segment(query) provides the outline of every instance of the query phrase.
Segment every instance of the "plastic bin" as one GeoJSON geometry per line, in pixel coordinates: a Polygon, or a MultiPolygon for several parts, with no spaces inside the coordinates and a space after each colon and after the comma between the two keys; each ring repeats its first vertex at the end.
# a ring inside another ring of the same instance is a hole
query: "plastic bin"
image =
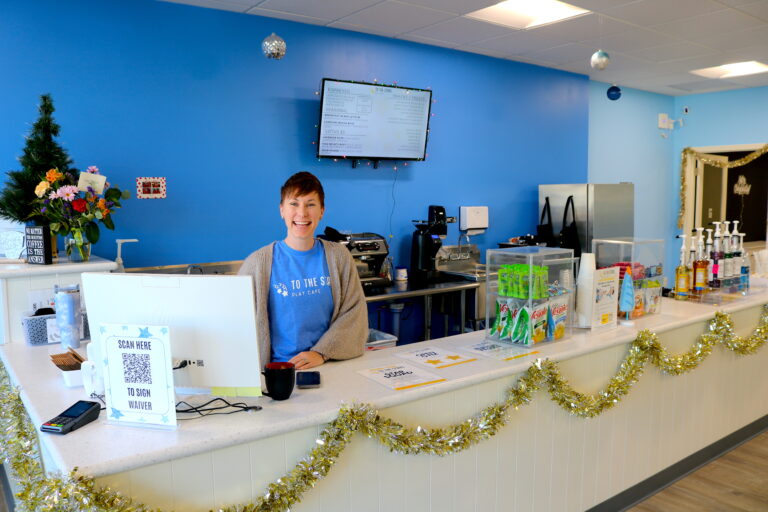
{"type": "Polygon", "coordinates": [[[374,329],[369,329],[369,333],[365,348],[367,350],[379,350],[396,346],[398,339],[397,337],[391,334],[374,329]]]}

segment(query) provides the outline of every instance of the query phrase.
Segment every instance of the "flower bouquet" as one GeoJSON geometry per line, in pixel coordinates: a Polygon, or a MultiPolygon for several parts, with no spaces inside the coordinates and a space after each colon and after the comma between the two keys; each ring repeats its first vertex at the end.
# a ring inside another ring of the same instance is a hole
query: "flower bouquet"
{"type": "Polygon", "coordinates": [[[56,168],[50,169],[34,190],[36,197],[33,201],[34,210],[30,217],[37,216],[45,218],[49,222],[51,232],[66,237],[65,246],[67,255],[71,261],[87,261],[90,257],[90,246],[99,240],[100,234],[99,222],[108,229],[114,230],[112,215],[114,210],[121,207],[120,200],[130,198],[129,192],[110,185],[94,165],[86,170],[87,174],[94,175],[93,179],[85,179],[81,176],[77,180],[71,172],[62,173],[56,168]]]}

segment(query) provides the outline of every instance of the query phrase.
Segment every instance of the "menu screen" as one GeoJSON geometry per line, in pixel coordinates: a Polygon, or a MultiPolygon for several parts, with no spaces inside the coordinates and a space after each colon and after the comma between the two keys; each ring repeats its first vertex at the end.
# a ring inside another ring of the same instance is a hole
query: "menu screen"
{"type": "Polygon", "coordinates": [[[425,156],[431,101],[431,91],[373,84],[355,83],[323,79],[323,85],[318,147],[318,157],[328,157],[402,159],[422,160],[425,156]]]}

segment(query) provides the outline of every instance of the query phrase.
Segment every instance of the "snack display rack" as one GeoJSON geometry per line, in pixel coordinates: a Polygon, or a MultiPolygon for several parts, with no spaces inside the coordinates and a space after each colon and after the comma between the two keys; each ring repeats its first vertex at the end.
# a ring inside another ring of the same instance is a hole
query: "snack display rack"
{"type": "Polygon", "coordinates": [[[626,293],[625,277],[626,273],[630,272],[634,306],[630,312],[619,312],[619,318],[630,319],[635,319],[646,315],[659,313],[661,309],[662,286],[664,281],[663,273],[664,249],[664,241],[659,239],[613,238],[611,239],[594,239],[592,247],[595,258],[597,268],[616,266],[620,268],[619,281],[620,289],[622,294],[626,293]]]}
{"type": "Polygon", "coordinates": [[[497,279],[489,279],[487,286],[486,315],[486,337],[491,340],[508,342],[521,346],[532,346],[541,342],[564,339],[569,334],[573,316],[575,259],[571,249],[529,246],[500,249],[489,249],[486,254],[487,275],[497,275],[497,279]]]}

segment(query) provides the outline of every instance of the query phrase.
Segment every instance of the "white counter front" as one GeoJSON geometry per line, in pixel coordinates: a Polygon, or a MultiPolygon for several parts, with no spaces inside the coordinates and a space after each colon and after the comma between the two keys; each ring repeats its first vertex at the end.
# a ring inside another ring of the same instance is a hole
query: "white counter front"
{"type": "MultiPolygon", "coordinates": [[[[507,362],[479,357],[476,361],[439,370],[446,382],[399,391],[389,390],[357,372],[404,360],[395,353],[433,344],[458,350],[483,338],[483,331],[368,353],[361,358],[321,366],[322,386],[318,389],[298,390],[284,403],[264,397],[244,400],[264,407],[259,411],[181,421],[176,431],[118,427],[108,424],[103,412],[98,421],[65,436],[40,434],[47,472],[69,471],[75,467],[153,507],[181,510],[202,510],[251,501],[265,491],[266,485],[292,468],[311,448],[324,425],[335,418],[341,405],[357,402],[372,404],[385,416],[409,425],[437,427],[460,421],[502,398],[505,389],[539,357],[560,361],[560,370],[579,392],[593,393],[606,385],[640,329],[650,329],[673,354],[688,350],[718,308],[664,300],[663,313],[635,321],[637,325],[595,333],[581,331],[567,340],[535,347],[530,354],[507,362]]],[[[569,414],[550,401],[545,389],[535,395],[533,403],[511,413],[509,424],[493,438],[456,455],[446,457],[394,455],[375,442],[357,434],[327,478],[307,494],[296,510],[585,510],[768,413],[767,349],[749,357],[738,356],[718,346],[701,366],[685,376],[665,376],[650,365],[622,403],[594,419],[582,419],[569,414]]],[[[15,343],[0,347],[0,353],[13,382],[17,384],[33,423],[39,425],[83,397],[83,388],[65,389],[57,370],[48,362],[48,349],[15,343]]],[[[768,294],[757,294],[718,309],[732,314],[738,334],[748,334],[757,324],[762,304],[768,303],[768,294]]]]}

